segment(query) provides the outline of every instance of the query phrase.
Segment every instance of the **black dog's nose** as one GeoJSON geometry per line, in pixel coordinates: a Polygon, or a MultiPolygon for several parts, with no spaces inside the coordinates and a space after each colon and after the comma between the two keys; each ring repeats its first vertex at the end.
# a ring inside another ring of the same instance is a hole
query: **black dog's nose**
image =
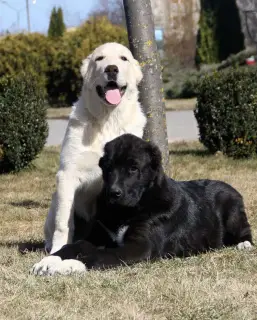
{"type": "Polygon", "coordinates": [[[115,65],[108,65],[105,69],[105,73],[107,74],[108,78],[108,80],[112,80],[116,81],[117,79],[117,75],[119,71],[118,67],[115,65]]]}
{"type": "Polygon", "coordinates": [[[118,187],[112,187],[110,190],[110,196],[115,198],[119,198],[122,194],[122,190],[118,187]]]}

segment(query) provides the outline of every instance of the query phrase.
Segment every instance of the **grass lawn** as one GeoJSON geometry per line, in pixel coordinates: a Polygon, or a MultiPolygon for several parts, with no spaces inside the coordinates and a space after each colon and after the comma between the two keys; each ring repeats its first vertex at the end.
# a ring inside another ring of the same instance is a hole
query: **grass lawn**
{"type": "MultiPolygon", "coordinates": [[[[151,319],[162,320],[166,319],[170,320],[203,319],[246,320],[257,319],[257,251],[240,252],[232,248],[184,259],[167,260],[154,263],[143,263],[130,267],[125,267],[102,272],[92,271],[83,276],[36,277],[28,273],[30,267],[44,256],[43,251],[31,252],[22,255],[18,249],[25,242],[41,242],[43,235],[43,224],[55,184],[55,175],[59,161],[58,148],[46,148],[34,163],[34,167],[21,173],[0,176],[0,192],[1,196],[0,207],[1,220],[0,233],[0,319],[37,319],[81,319],[86,320],[104,319],[108,320],[133,319],[146,320],[151,319]]],[[[244,196],[250,222],[252,226],[255,242],[257,235],[257,159],[236,161],[220,156],[209,155],[198,143],[177,143],[171,145],[171,167],[173,177],[177,179],[192,179],[205,177],[224,180],[237,188],[244,196]]]]}
{"type": "MultiPolygon", "coordinates": [[[[190,110],[194,110],[196,103],[196,99],[194,98],[192,99],[182,99],[166,100],[165,105],[166,103],[166,111],[173,111],[190,110]]],[[[69,115],[71,111],[71,108],[49,108],[47,111],[47,118],[50,119],[68,119],[69,115]]]]}
{"type": "Polygon", "coordinates": [[[166,111],[177,111],[190,110],[194,110],[196,105],[197,99],[195,98],[191,98],[193,99],[178,99],[166,100],[165,103],[166,107],[166,111]]]}
{"type": "Polygon", "coordinates": [[[71,111],[71,108],[67,107],[68,108],[48,108],[47,111],[47,118],[50,119],[68,119],[69,116],[71,111]]]}

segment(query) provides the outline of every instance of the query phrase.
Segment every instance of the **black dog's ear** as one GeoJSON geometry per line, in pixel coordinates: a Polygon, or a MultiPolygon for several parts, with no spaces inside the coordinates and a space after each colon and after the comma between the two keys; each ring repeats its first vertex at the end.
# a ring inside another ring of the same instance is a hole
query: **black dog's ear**
{"type": "Polygon", "coordinates": [[[148,151],[150,155],[151,159],[151,166],[154,171],[160,171],[158,170],[162,169],[162,157],[160,149],[154,144],[153,143],[149,143],[148,151]]]}
{"type": "Polygon", "coordinates": [[[99,159],[99,163],[98,164],[101,169],[103,169],[103,168],[105,164],[107,159],[110,152],[110,142],[107,142],[104,147],[104,152],[103,156],[99,159]]]}
{"type": "Polygon", "coordinates": [[[103,156],[99,159],[98,166],[102,169],[104,165],[104,156],[103,156]]]}
{"type": "Polygon", "coordinates": [[[152,182],[157,184],[157,185],[161,184],[161,183],[164,173],[162,165],[162,157],[160,149],[154,144],[153,143],[149,143],[148,150],[149,156],[150,154],[151,161],[152,177],[152,182]]]}

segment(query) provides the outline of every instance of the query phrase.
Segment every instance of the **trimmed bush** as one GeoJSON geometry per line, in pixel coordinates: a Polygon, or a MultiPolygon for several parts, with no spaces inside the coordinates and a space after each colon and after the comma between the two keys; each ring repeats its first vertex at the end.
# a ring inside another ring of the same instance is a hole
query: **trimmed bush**
{"type": "Polygon", "coordinates": [[[49,39],[43,35],[36,33],[32,34],[26,35],[25,34],[11,35],[4,38],[0,43],[0,78],[6,75],[16,75],[25,71],[30,73],[37,77],[37,81],[41,86],[42,90],[45,90],[47,79],[46,74],[49,68],[50,63],[52,63],[54,54],[54,50],[49,39]]]}
{"type": "Polygon", "coordinates": [[[0,166],[0,172],[4,173],[12,171],[18,171],[25,167],[27,167],[42,149],[45,143],[48,133],[48,127],[46,119],[46,109],[45,96],[37,82],[37,80],[34,76],[27,74],[21,74],[16,77],[9,76],[0,78],[0,166]]]}
{"type": "Polygon", "coordinates": [[[249,157],[257,153],[257,68],[242,68],[237,70],[233,69],[204,76],[201,80],[198,87],[197,104],[195,112],[195,116],[197,120],[200,133],[200,141],[213,153],[220,151],[229,156],[236,158],[249,157]]]}

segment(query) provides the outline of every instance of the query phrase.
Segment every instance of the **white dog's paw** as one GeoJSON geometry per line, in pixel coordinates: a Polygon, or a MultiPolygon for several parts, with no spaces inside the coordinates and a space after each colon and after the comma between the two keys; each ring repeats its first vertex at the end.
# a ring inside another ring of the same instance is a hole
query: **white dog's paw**
{"type": "Polygon", "coordinates": [[[57,274],[66,275],[73,273],[82,273],[86,271],[86,266],[81,262],[77,260],[73,259],[62,260],[60,257],[56,256],[49,256],[44,258],[40,261],[41,262],[35,264],[30,271],[30,273],[37,275],[49,275],[49,276],[57,274]]]}
{"type": "Polygon", "coordinates": [[[249,241],[246,241],[238,243],[237,248],[239,250],[250,250],[254,247],[252,245],[249,241]]]}
{"type": "Polygon", "coordinates": [[[37,263],[31,268],[30,273],[37,275],[48,275],[51,270],[54,269],[59,268],[57,267],[61,265],[62,260],[60,257],[56,256],[48,256],[44,258],[38,263],[37,263]]]}
{"type": "Polygon", "coordinates": [[[59,274],[66,275],[74,273],[83,273],[87,271],[85,264],[77,260],[73,259],[67,259],[62,261],[61,268],[58,270],[54,270],[53,269],[54,273],[59,274]]]}

